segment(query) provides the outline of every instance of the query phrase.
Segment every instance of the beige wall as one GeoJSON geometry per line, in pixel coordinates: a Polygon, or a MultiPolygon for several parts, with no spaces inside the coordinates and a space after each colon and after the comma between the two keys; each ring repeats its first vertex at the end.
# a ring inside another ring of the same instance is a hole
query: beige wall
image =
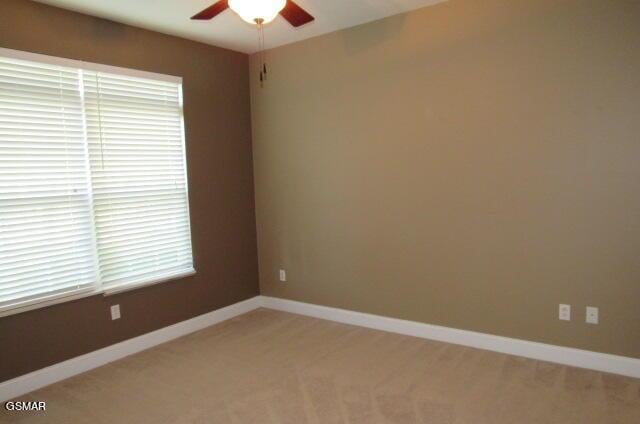
{"type": "Polygon", "coordinates": [[[0,318],[0,382],[8,379],[219,308],[259,294],[253,186],[248,71],[248,59],[246,55],[63,10],[24,0],[0,0],[0,47],[16,49],[180,76],[184,78],[185,121],[192,235],[196,272],[195,276],[110,297],[97,296],[7,317],[0,318]],[[116,303],[121,305],[122,319],[110,321],[109,306],[116,303]]]}
{"type": "Polygon", "coordinates": [[[640,2],[629,0],[452,0],[443,4],[269,51],[270,77],[265,89],[258,88],[255,56],[252,61],[252,109],[260,274],[263,294],[442,325],[640,358],[640,12],[640,2]],[[585,305],[600,306],[602,324],[590,327],[583,322],[585,305]],[[558,303],[572,303],[575,319],[570,323],[557,321],[558,303]],[[281,267],[288,271],[289,282],[280,283],[276,272],[281,267]]]}

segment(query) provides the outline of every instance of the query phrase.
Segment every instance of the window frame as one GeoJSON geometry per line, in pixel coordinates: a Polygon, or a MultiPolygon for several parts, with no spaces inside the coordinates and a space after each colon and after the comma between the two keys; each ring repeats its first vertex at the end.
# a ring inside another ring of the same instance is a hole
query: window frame
{"type": "MultiPolygon", "coordinates": [[[[7,308],[0,309],[0,318],[75,300],[102,294],[106,297],[191,276],[196,275],[195,256],[193,252],[193,242],[190,207],[186,135],[184,117],[183,77],[140,70],[47,55],[11,49],[0,47],[0,57],[29,61],[72,68],[82,71],[95,71],[131,77],[147,79],[172,83],[179,85],[179,99],[181,111],[180,119],[186,198],[187,220],[192,256],[193,270],[182,272],[148,281],[110,288],[104,288],[99,285],[99,281],[95,281],[92,287],[70,293],[63,293],[44,295],[40,298],[29,300],[7,308]]],[[[91,237],[95,237],[96,228],[93,216],[94,212],[92,206],[91,215],[93,229],[91,237]]],[[[98,270],[97,256],[95,265],[98,270]]],[[[93,256],[98,252],[92,252],[93,256]]]]}

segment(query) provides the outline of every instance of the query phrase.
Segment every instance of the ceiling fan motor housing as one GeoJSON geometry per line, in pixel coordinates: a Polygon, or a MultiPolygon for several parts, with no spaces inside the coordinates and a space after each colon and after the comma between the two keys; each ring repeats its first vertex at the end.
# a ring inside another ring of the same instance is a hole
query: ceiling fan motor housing
{"type": "Polygon", "coordinates": [[[284,8],[287,2],[286,0],[228,0],[229,7],[239,15],[244,20],[252,24],[265,24],[273,21],[284,8]]]}

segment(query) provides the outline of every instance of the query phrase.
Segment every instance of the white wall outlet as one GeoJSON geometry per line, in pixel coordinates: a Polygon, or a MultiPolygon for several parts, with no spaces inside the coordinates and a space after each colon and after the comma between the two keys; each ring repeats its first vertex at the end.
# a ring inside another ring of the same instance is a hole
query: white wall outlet
{"type": "Polygon", "coordinates": [[[119,304],[115,304],[117,305],[112,305],[110,309],[111,311],[111,319],[114,320],[120,319],[121,317],[120,307],[119,304]]]}
{"type": "Polygon", "coordinates": [[[286,271],[284,270],[280,270],[279,273],[279,278],[281,282],[286,282],[287,280],[286,275],[286,271]]]}
{"type": "Polygon", "coordinates": [[[586,323],[591,324],[598,324],[599,322],[599,309],[596,307],[592,307],[588,306],[586,309],[586,323]]]}
{"type": "Polygon", "coordinates": [[[565,304],[560,304],[559,307],[559,319],[565,321],[570,321],[571,319],[571,305],[565,304]]]}

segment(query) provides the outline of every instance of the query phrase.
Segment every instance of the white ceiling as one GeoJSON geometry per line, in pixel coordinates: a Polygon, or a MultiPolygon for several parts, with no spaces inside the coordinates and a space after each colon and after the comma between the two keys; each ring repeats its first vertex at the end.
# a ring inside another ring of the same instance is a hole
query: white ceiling
{"type": "MultiPolygon", "coordinates": [[[[104,18],[131,25],[198,41],[247,53],[256,52],[258,44],[255,27],[242,21],[233,11],[227,10],[210,21],[199,22],[188,19],[193,15],[212,4],[218,0],[35,0],[43,3],[104,18]]],[[[295,0],[299,5],[316,17],[315,21],[297,29],[289,25],[283,18],[279,17],[265,28],[265,35],[268,48],[279,46],[323,34],[442,2],[447,0],[295,0]]]]}

